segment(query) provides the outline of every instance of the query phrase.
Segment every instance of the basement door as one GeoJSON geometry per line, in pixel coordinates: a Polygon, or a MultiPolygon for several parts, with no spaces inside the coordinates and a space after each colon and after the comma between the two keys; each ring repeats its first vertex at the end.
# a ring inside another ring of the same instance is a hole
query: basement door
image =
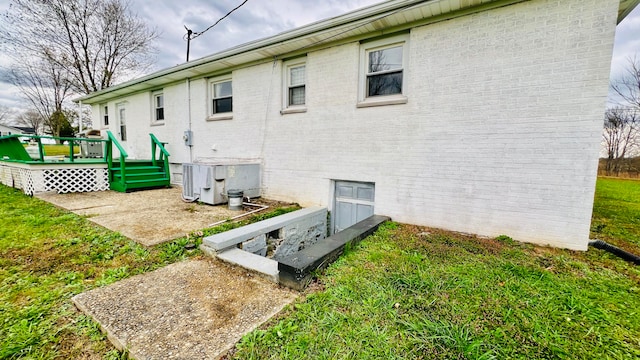
{"type": "Polygon", "coordinates": [[[374,214],[375,186],[373,183],[365,183],[341,181],[335,181],[334,221],[334,233],[341,231],[358,222],[361,221],[374,214]]]}

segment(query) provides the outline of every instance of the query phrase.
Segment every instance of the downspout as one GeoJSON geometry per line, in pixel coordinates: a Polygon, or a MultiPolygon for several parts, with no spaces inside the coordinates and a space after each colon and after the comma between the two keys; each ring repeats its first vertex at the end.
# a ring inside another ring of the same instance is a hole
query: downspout
{"type": "MultiPolygon", "coordinates": [[[[192,129],[192,124],[191,103],[191,95],[190,82],[190,78],[186,78],[187,94],[187,103],[188,107],[187,111],[188,115],[188,128],[187,130],[191,131],[192,129]]],[[[188,146],[189,148],[189,162],[193,164],[193,146],[188,146]]]]}
{"type": "Polygon", "coordinates": [[[636,265],[640,265],[640,256],[635,255],[617,247],[610,244],[602,240],[597,239],[589,242],[589,246],[593,246],[593,247],[607,251],[625,260],[633,263],[636,265]]]}

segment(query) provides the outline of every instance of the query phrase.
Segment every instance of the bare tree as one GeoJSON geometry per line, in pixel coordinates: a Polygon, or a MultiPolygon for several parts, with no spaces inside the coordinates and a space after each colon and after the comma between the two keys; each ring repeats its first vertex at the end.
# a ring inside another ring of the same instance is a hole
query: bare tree
{"type": "Polygon", "coordinates": [[[64,70],[65,79],[75,93],[86,94],[103,89],[126,77],[137,75],[152,65],[154,49],[152,43],[157,36],[156,30],[148,27],[131,9],[127,0],[13,0],[0,27],[0,40],[6,53],[11,54],[19,61],[26,59],[39,58],[64,70]]]}
{"type": "Polygon", "coordinates": [[[631,109],[640,110],[640,60],[634,57],[628,59],[628,66],[622,75],[611,83],[611,88],[619,98],[617,102],[620,106],[631,109]]]}
{"type": "Polygon", "coordinates": [[[632,109],[618,107],[608,109],[605,114],[604,128],[603,133],[603,145],[607,154],[606,163],[606,173],[609,175],[614,175],[618,176],[624,168],[626,158],[636,155],[640,146],[639,142],[640,138],[640,117],[638,111],[632,109]]]}
{"type": "Polygon", "coordinates": [[[629,165],[631,157],[638,156],[640,148],[640,62],[636,57],[628,59],[628,65],[623,74],[617,78],[611,81],[611,95],[610,103],[615,105],[606,110],[605,116],[602,143],[606,153],[605,170],[607,174],[619,176],[621,171],[630,171],[629,165]]]}
{"type": "Polygon", "coordinates": [[[65,101],[71,96],[71,85],[68,79],[68,71],[49,59],[44,58],[33,61],[26,61],[15,65],[10,74],[10,80],[20,89],[23,96],[30,104],[43,120],[45,126],[53,136],[60,136],[60,129],[65,125],[63,119],[59,114],[62,114],[65,101]]]}
{"type": "Polygon", "coordinates": [[[41,115],[39,112],[33,109],[25,111],[18,115],[16,121],[18,125],[29,127],[34,129],[36,135],[42,135],[44,124],[45,119],[41,115]]]}
{"type": "Polygon", "coordinates": [[[66,118],[69,123],[69,125],[73,130],[74,134],[78,133],[82,129],[91,129],[92,123],[90,117],[90,107],[83,107],[81,111],[82,111],[82,127],[79,121],[80,115],[77,109],[68,109],[70,108],[65,109],[64,114],[66,118]]]}
{"type": "Polygon", "coordinates": [[[3,105],[0,105],[0,124],[9,124],[11,116],[12,116],[13,112],[13,110],[3,105]]]}

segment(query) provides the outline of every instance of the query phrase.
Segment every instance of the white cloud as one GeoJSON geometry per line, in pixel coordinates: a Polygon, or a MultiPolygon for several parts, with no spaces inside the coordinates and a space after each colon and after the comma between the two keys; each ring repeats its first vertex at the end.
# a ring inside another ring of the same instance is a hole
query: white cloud
{"type": "Polygon", "coordinates": [[[612,61],[611,73],[610,75],[612,80],[620,76],[626,69],[630,58],[638,57],[640,61],[640,39],[637,34],[640,34],[640,6],[638,6],[617,26],[612,61]]]}
{"type": "MultiPolygon", "coordinates": [[[[243,43],[266,37],[320,20],[342,14],[348,11],[381,2],[380,0],[327,0],[320,2],[315,2],[296,0],[281,0],[263,1],[251,0],[217,25],[200,36],[191,41],[190,60],[206,56],[243,43]]],[[[185,61],[186,53],[185,26],[196,32],[202,32],[232,9],[240,4],[242,0],[221,0],[214,2],[203,0],[166,1],[150,0],[139,0],[132,4],[133,8],[151,24],[161,30],[162,34],[158,42],[160,53],[158,57],[157,69],[169,67],[185,61]]]]}

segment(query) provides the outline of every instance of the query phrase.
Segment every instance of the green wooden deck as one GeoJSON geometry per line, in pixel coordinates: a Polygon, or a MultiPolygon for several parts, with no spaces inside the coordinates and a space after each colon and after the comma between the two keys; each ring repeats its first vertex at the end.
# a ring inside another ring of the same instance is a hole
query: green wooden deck
{"type": "Polygon", "coordinates": [[[149,134],[151,139],[151,159],[138,160],[134,159],[128,159],[128,154],[111,132],[107,130],[107,139],[69,138],[62,138],[46,136],[24,135],[12,135],[0,137],[0,161],[8,164],[12,163],[28,165],[30,168],[51,165],[68,165],[69,169],[94,164],[106,164],[109,170],[109,185],[112,190],[123,192],[139,189],[166,187],[170,186],[169,154],[165,147],[165,143],[160,142],[153,134],[149,134]],[[42,139],[52,139],[69,142],[69,155],[47,156],[42,143],[42,139]],[[75,152],[81,142],[98,142],[103,143],[103,156],[98,158],[82,157],[75,152]],[[25,139],[38,145],[37,154],[26,150],[24,144],[25,139]],[[114,154],[114,145],[119,152],[114,154]]]}

